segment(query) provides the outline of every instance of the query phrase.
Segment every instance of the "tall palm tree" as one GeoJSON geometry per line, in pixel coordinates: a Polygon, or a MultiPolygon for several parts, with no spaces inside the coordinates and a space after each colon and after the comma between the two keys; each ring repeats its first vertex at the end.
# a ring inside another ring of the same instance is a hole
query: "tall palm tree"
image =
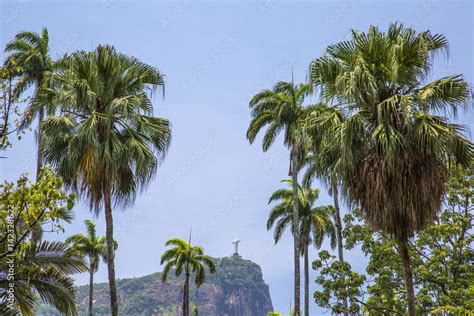
{"type": "Polygon", "coordinates": [[[38,117],[37,144],[37,179],[43,162],[41,155],[42,136],[40,128],[42,122],[45,116],[45,111],[49,109],[44,106],[39,106],[34,102],[37,97],[37,93],[40,88],[49,86],[51,76],[53,71],[54,63],[52,59],[49,55],[49,37],[47,28],[43,28],[41,34],[33,32],[21,32],[17,34],[13,40],[6,45],[5,52],[10,54],[4,63],[9,63],[12,59],[19,66],[20,72],[18,73],[19,79],[14,87],[15,95],[18,97],[28,89],[33,86],[35,87],[29,113],[32,117],[26,121],[31,122],[31,118],[38,117]]]}
{"type": "Polygon", "coordinates": [[[195,284],[198,287],[204,283],[206,274],[206,265],[210,273],[216,273],[216,267],[212,258],[204,254],[202,246],[192,246],[191,243],[179,238],[171,238],[164,244],[167,246],[173,246],[172,248],[167,250],[161,257],[161,264],[166,263],[162,275],[162,282],[166,282],[169,273],[172,268],[175,268],[175,275],[180,276],[184,270],[185,280],[183,288],[183,316],[189,316],[189,281],[191,273],[195,273],[195,284]]]}
{"type": "MultiPolygon", "coordinates": [[[[40,128],[41,124],[44,119],[46,112],[51,112],[51,108],[46,102],[39,105],[38,100],[38,90],[42,87],[49,87],[54,65],[53,59],[49,56],[49,37],[47,28],[43,28],[41,34],[26,31],[16,34],[15,38],[7,44],[4,51],[9,54],[4,64],[13,64],[18,65],[18,79],[13,90],[14,98],[18,98],[29,88],[34,86],[35,90],[31,99],[31,106],[24,112],[28,114],[24,117],[20,130],[30,125],[34,118],[38,117],[38,126],[36,135],[37,147],[37,159],[36,178],[39,179],[40,175],[40,170],[43,164],[43,160],[41,156],[42,136],[40,128]]],[[[42,230],[38,224],[33,231],[31,243],[36,243],[42,238],[42,230]]]]}
{"type": "MultiPolygon", "coordinates": [[[[290,151],[290,164],[289,173],[293,182],[293,197],[294,201],[293,205],[294,209],[293,216],[294,231],[298,231],[297,226],[299,221],[298,204],[298,191],[297,187],[298,179],[298,161],[302,155],[304,147],[304,141],[303,132],[301,129],[302,122],[307,112],[303,104],[305,99],[311,92],[311,86],[307,84],[302,84],[296,85],[292,82],[278,82],[272,90],[265,90],[255,95],[250,102],[249,105],[252,110],[251,114],[252,118],[247,131],[247,138],[251,144],[255,141],[257,135],[264,127],[268,126],[263,138],[262,148],[264,152],[268,150],[274,142],[280,132],[284,131],[284,144],[290,151]]],[[[300,238],[299,234],[294,234],[294,286],[295,316],[301,316],[300,301],[300,260],[299,256],[300,242],[300,238]]]]}
{"type": "MultiPolygon", "coordinates": [[[[95,225],[91,220],[85,220],[84,222],[86,226],[87,235],[77,234],[68,237],[65,242],[68,244],[72,244],[72,249],[82,255],[88,257],[89,264],[89,268],[88,268],[90,276],[89,285],[89,304],[88,308],[90,316],[93,316],[93,289],[94,275],[98,270],[100,258],[106,262],[107,254],[107,250],[106,237],[97,237],[95,225]]],[[[116,250],[118,246],[116,242],[114,244],[114,250],[116,250]]]]}
{"type": "Polygon", "coordinates": [[[385,34],[372,25],[367,33],[354,31],[350,40],[329,46],[324,56],[313,61],[310,66],[310,78],[313,85],[321,90],[322,96],[345,112],[347,119],[333,129],[328,142],[339,148],[341,154],[340,165],[343,192],[351,203],[360,207],[366,219],[371,226],[396,239],[404,267],[409,315],[416,315],[416,306],[411,264],[407,245],[409,238],[432,222],[439,211],[445,187],[446,161],[469,168],[474,154],[473,144],[464,136],[466,129],[450,122],[444,115],[455,112],[469,100],[468,84],[459,75],[449,76],[429,82],[428,77],[437,53],[447,51],[448,43],[444,36],[426,31],[418,33],[413,28],[405,28],[400,24],[391,24],[385,34]]]}
{"type": "Polygon", "coordinates": [[[15,275],[13,280],[8,277],[8,271],[12,268],[10,256],[0,259],[0,288],[8,290],[13,282],[14,307],[13,311],[8,305],[9,291],[0,291],[0,313],[7,315],[17,315],[17,311],[26,316],[37,315],[35,311],[41,302],[54,306],[57,311],[66,315],[77,315],[75,299],[75,291],[73,274],[81,273],[87,270],[85,263],[81,257],[72,252],[66,243],[43,241],[37,244],[28,243],[15,253],[14,267],[15,275]]]}
{"type": "MultiPolygon", "coordinates": [[[[304,312],[305,316],[309,316],[309,248],[312,243],[319,249],[326,236],[330,238],[331,247],[335,248],[336,240],[335,228],[331,219],[334,214],[334,209],[330,206],[320,206],[318,207],[314,205],[319,196],[319,190],[307,187],[303,188],[298,184],[299,219],[300,221],[298,231],[301,237],[300,252],[304,257],[304,291],[305,295],[304,306],[304,312]]],[[[282,181],[289,184],[290,189],[280,189],[274,192],[270,198],[269,203],[280,201],[271,211],[267,223],[267,230],[274,228],[274,235],[275,243],[279,242],[285,230],[289,227],[294,235],[293,214],[293,184],[291,179],[282,181]]]]}
{"type": "MultiPolygon", "coordinates": [[[[341,168],[341,159],[342,155],[341,148],[334,146],[328,135],[338,126],[342,123],[345,117],[339,109],[329,106],[321,105],[310,112],[306,118],[304,124],[308,139],[309,147],[308,152],[301,163],[300,168],[306,167],[302,182],[304,187],[310,187],[313,181],[317,178],[328,187],[328,191],[333,197],[336,233],[337,238],[338,258],[340,262],[344,261],[341,211],[339,205],[339,192],[341,168]]],[[[343,299],[343,310],[345,316],[349,315],[348,297],[343,299]]]]}
{"type": "Polygon", "coordinates": [[[170,124],[168,120],[153,116],[153,107],[150,98],[152,92],[159,87],[163,87],[163,76],[157,69],[118,52],[112,46],[100,46],[94,51],[88,52],[80,51],[74,53],[63,61],[64,67],[55,78],[55,89],[44,89],[43,94],[54,105],[60,105],[61,115],[47,118],[42,125],[44,136],[43,154],[45,159],[52,164],[63,178],[66,185],[76,191],[89,202],[91,210],[98,214],[102,206],[105,210],[108,272],[112,316],[118,315],[118,306],[115,277],[112,205],[125,207],[132,204],[138,192],[145,189],[154,176],[160,162],[164,157],[170,142],[170,124]]]}

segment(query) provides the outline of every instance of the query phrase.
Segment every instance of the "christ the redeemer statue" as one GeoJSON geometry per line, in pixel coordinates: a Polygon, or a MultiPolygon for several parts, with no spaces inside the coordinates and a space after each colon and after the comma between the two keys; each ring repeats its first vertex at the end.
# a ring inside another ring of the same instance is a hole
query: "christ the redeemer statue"
{"type": "Polygon", "coordinates": [[[237,257],[241,257],[240,256],[238,252],[238,245],[241,240],[236,238],[232,243],[233,245],[234,243],[234,252],[233,256],[237,257]]]}

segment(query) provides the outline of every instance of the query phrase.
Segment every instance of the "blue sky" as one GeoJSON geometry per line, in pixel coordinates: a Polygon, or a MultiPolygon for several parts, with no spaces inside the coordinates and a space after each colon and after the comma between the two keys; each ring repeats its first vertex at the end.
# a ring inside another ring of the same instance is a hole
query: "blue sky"
{"type": "MultiPolygon", "coordinates": [[[[249,121],[248,101],[254,94],[280,80],[290,80],[293,67],[296,81],[304,81],[309,62],[322,54],[327,45],[346,39],[351,28],[366,30],[371,23],[384,29],[392,22],[399,21],[420,31],[428,29],[446,35],[450,43],[449,61],[436,63],[432,78],[461,72],[469,83],[473,81],[473,4],[468,1],[427,0],[421,1],[362,1],[358,0],[297,2],[269,0],[257,2],[246,1],[194,2],[185,0],[168,2],[100,0],[94,1],[62,1],[2,0],[0,8],[0,43],[2,47],[20,30],[40,31],[44,25],[49,29],[52,56],[56,57],[77,49],[90,50],[103,43],[111,44],[121,51],[159,68],[166,76],[166,97],[154,97],[155,114],[170,119],[173,125],[173,140],[169,153],[148,190],[137,199],[134,207],[115,213],[115,233],[120,245],[116,260],[116,273],[119,278],[141,276],[161,270],[159,260],[166,239],[176,236],[186,237],[192,227],[195,242],[201,244],[210,255],[218,257],[232,255],[232,239],[237,237],[243,240],[240,245],[241,255],[261,265],[265,279],[270,286],[275,310],[288,310],[292,291],[292,241],[287,235],[278,246],[273,246],[272,235],[264,229],[269,208],[266,202],[270,194],[282,185],[278,182],[288,176],[288,154],[279,141],[268,153],[262,153],[259,140],[251,147],[246,140],[245,134],[249,121]]],[[[34,173],[35,149],[32,133],[13,146],[0,166],[0,179],[14,179],[24,172],[34,173]]],[[[76,206],[76,219],[67,229],[68,234],[84,231],[83,220],[92,216],[86,206],[76,206]]],[[[360,270],[366,261],[359,253],[354,252],[346,255],[353,267],[360,270]]],[[[472,111],[461,114],[461,121],[472,126],[472,111]]],[[[106,266],[101,266],[95,280],[106,281],[106,266]]],[[[329,204],[330,199],[322,186],[320,204],[329,204]]],[[[102,215],[95,219],[101,233],[105,232],[102,215]]],[[[87,275],[77,276],[78,284],[87,283],[87,275]]]]}

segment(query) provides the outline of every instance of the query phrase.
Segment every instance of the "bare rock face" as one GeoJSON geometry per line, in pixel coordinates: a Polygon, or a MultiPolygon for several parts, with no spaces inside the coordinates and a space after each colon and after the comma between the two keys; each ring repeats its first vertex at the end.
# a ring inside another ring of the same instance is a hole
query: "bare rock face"
{"type": "MultiPolygon", "coordinates": [[[[196,306],[200,315],[207,316],[266,316],[273,308],[268,285],[264,282],[261,270],[257,264],[239,257],[226,257],[220,259],[216,259],[217,273],[206,277],[206,282],[197,289],[193,284],[190,289],[191,311],[196,306]]],[[[118,280],[117,285],[120,303],[119,315],[174,316],[182,315],[181,305],[182,299],[183,279],[171,272],[167,283],[161,283],[161,274],[157,273],[142,277],[118,280]]],[[[110,315],[108,288],[106,283],[94,284],[94,315],[110,315]]],[[[78,310],[80,315],[87,315],[88,291],[88,286],[80,286],[77,294],[78,310]]],[[[52,309],[44,307],[37,315],[58,315],[52,309]]]]}

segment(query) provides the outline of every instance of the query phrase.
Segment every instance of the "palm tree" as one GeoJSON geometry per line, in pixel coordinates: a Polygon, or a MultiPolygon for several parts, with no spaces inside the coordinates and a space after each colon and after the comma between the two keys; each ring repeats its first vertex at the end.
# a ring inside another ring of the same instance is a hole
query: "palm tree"
{"type": "Polygon", "coordinates": [[[162,273],[162,282],[166,282],[169,273],[172,268],[175,268],[175,275],[177,276],[181,275],[184,269],[185,279],[183,290],[183,316],[189,316],[189,281],[191,273],[195,273],[195,283],[197,287],[203,284],[205,280],[206,270],[206,265],[210,273],[216,273],[216,267],[212,258],[204,254],[202,246],[191,246],[191,243],[179,238],[171,238],[164,244],[167,246],[173,246],[173,248],[167,250],[161,257],[161,264],[167,263],[166,264],[162,273]]]}
{"type": "Polygon", "coordinates": [[[14,307],[13,311],[8,305],[9,292],[5,290],[0,292],[0,313],[7,315],[16,315],[18,311],[24,316],[36,315],[35,311],[41,302],[54,306],[57,311],[66,315],[77,315],[75,299],[75,293],[74,280],[71,275],[84,272],[87,268],[82,258],[71,251],[67,243],[43,241],[37,244],[27,244],[15,253],[15,260],[8,257],[0,259],[0,289],[10,289],[13,282],[14,307]],[[8,278],[8,272],[12,267],[10,261],[14,262],[15,276],[13,280],[8,278]]]}
{"type": "MultiPolygon", "coordinates": [[[[33,117],[38,117],[37,143],[38,147],[37,158],[37,179],[39,174],[40,169],[43,164],[41,154],[42,136],[40,128],[42,122],[45,116],[45,110],[49,109],[44,106],[36,106],[37,92],[42,87],[48,87],[52,73],[54,64],[52,59],[49,55],[49,37],[47,28],[43,28],[41,34],[33,32],[21,32],[17,34],[13,40],[6,45],[5,52],[10,54],[4,63],[9,63],[13,60],[19,67],[20,71],[18,74],[19,78],[14,89],[17,98],[30,87],[34,85],[35,89],[32,99],[33,101],[29,113],[33,117]]],[[[31,122],[31,118],[27,120],[31,122]]]]}
{"type": "Polygon", "coordinates": [[[94,51],[88,52],[81,51],[74,53],[63,61],[64,67],[54,79],[55,89],[46,89],[41,92],[55,105],[60,105],[61,115],[47,118],[42,125],[44,136],[43,154],[45,159],[55,167],[67,186],[77,192],[88,201],[91,209],[97,215],[102,207],[105,211],[107,250],[107,263],[112,316],[118,315],[118,305],[115,278],[112,205],[125,207],[132,204],[138,192],[145,189],[154,176],[160,162],[164,157],[170,142],[170,124],[168,120],[153,116],[153,108],[149,94],[159,87],[163,87],[163,76],[157,69],[118,52],[112,46],[100,46],[94,51]]]}
{"type": "MultiPolygon", "coordinates": [[[[89,285],[89,315],[93,316],[93,289],[94,275],[98,270],[99,262],[101,258],[106,262],[107,252],[106,237],[98,237],[96,234],[95,224],[89,220],[84,221],[87,231],[87,235],[77,234],[71,236],[66,239],[66,244],[72,244],[72,249],[76,251],[83,256],[87,256],[89,261],[89,272],[90,276],[89,285]]],[[[118,246],[115,241],[114,250],[116,250],[118,246]]]]}
{"type": "MultiPolygon", "coordinates": [[[[265,90],[255,95],[250,102],[249,105],[252,110],[251,114],[252,118],[247,133],[247,138],[252,145],[257,135],[263,127],[268,126],[263,138],[262,148],[264,152],[268,150],[274,142],[279,133],[284,131],[284,144],[290,151],[290,163],[289,174],[293,181],[293,197],[294,201],[293,205],[294,209],[293,216],[294,231],[298,231],[297,226],[299,221],[298,204],[298,192],[297,185],[298,161],[302,155],[304,147],[304,139],[301,124],[308,110],[303,105],[305,99],[311,92],[311,86],[307,84],[302,84],[296,85],[292,82],[278,82],[272,90],[265,90]]],[[[294,234],[294,284],[295,316],[301,316],[300,301],[300,260],[299,256],[300,242],[300,238],[299,234],[294,234]]]]}
{"type": "MultiPolygon", "coordinates": [[[[410,258],[407,245],[409,238],[432,222],[439,211],[445,186],[446,162],[469,167],[474,155],[473,145],[464,135],[466,129],[437,114],[453,113],[469,100],[469,87],[460,75],[449,76],[429,82],[427,78],[433,64],[433,58],[438,52],[447,52],[448,42],[444,36],[426,31],[419,33],[400,24],[391,24],[385,34],[372,25],[367,33],[352,31],[352,39],[329,46],[324,56],[313,61],[310,66],[310,78],[313,85],[321,90],[322,95],[328,102],[332,102],[348,116],[342,123],[335,127],[327,141],[340,151],[340,175],[343,192],[351,203],[360,207],[366,219],[371,226],[394,238],[397,242],[404,267],[409,316],[417,314],[410,258]]],[[[332,168],[329,162],[328,169],[332,168]]]]}
{"type": "MultiPolygon", "coordinates": [[[[341,161],[342,153],[339,147],[333,145],[332,141],[328,136],[334,129],[342,123],[345,118],[342,112],[336,108],[324,105],[321,105],[310,112],[306,118],[304,124],[308,139],[309,147],[308,152],[301,163],[300,168],[306,167],[302,182],[304,187],[310,187],[314,180],[317,178],[327,186],[329,192],[333,197],[338,254],[338,261],[344,262],[342,227],[341,213],[339,205],[339,188],[341,169],[341,161]]],[[[347,316],[349,312],[348,300],[346,296],[343,300],[344,315],[347,316]]]]}
{"type": "MultiPolygon", "coordinates": [[[[5,61],[5,66],[12,64],[18,65],[19,70],[17,74],[18,79],[13,90],[14,98],[18,98],[31,86],[35,86],[31,104],[25,112],[27,116],[22,119],[22,124],[20,130],[25,128],[30,125],[34,117],[38,117],[38,127],[36,135],[37,147],[37,161],[36,178],[39,179],[40,174],[40,170],[43,164],[43,160],[41,156],[42,136],[40,128],[42,122],[45,116],[45,111],[51,112],[51,108],[46,102],[38,107],[38,90],[42,87],[49,87],[54,65],[53,59],[49,56],[49,37],[47,28],[43,28],[41,34],[33,32],[21,32],[16,35],[14,39],[7,44],[4,51],[10,54],[5,61]]],[[[42,233],[40,225],[33,230],[32,243],[36,243],[41,239],[42,233]]]]}
{"type": "MultiPolygon", "coordinates": [[[[298,230],[301,237],[300,253],[304,256],[304,285],[305,301],[304,308],[306,316],[309,316],[309,245],[314,244],[319,250],[326,235],[330,239],[332,248],[334,248],[336,241],[335,229],[331,219],[334,214],[334,209],[330,206],[321,206],[317,207],[314,205],[319,196],[319,190],[307,187],[303,189],[298,183],[299,218],[300,222],[298,230]]],[[[274,235],[275,243],[279,242],[285,230],[289,227],[294,235],[293,214],[293,184],[291,179],[282,181],[289,184],[291,189],[280,189],[274,192],[270,198],[269,203],[280,201],[271,211],[267,223],[267,231],[274,227],[274,235]]]]}

